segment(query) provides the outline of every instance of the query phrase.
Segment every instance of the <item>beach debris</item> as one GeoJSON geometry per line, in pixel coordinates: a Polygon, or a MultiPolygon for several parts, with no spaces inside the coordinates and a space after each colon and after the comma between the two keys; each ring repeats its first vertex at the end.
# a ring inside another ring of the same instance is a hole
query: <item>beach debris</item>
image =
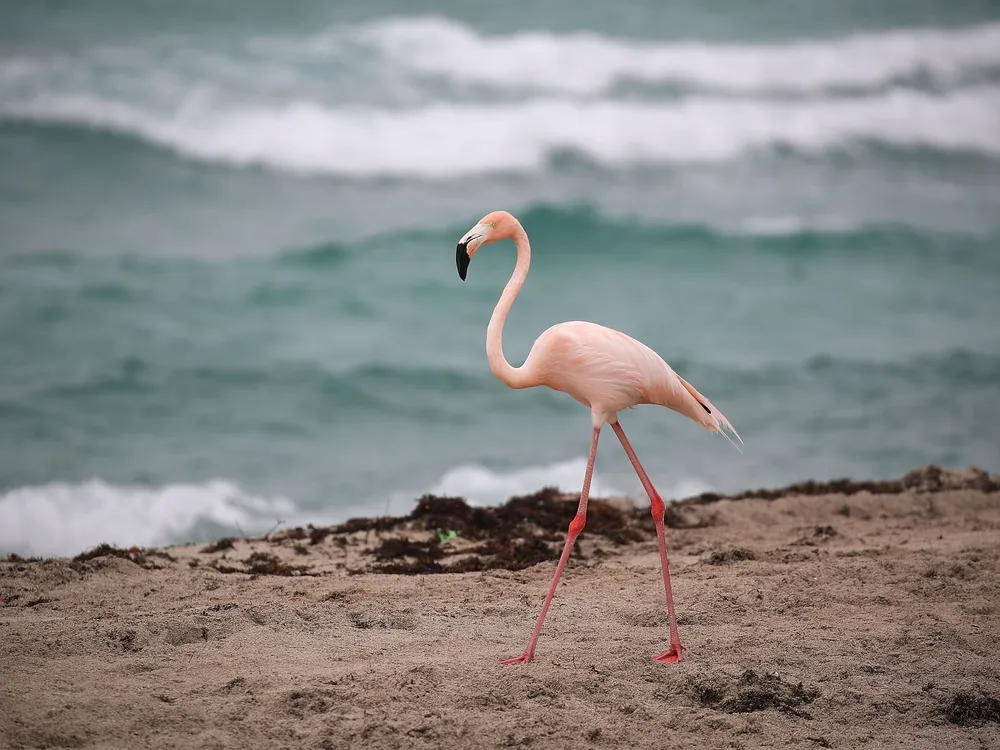
{"type": "Polygon", "coordinates": [[[740,561],[751,561],[756,559],[755,553],[751,550],[744,548],[732,548],[728,549],[714,551],[705,558],[705,562],[712,565],[722,565],[740,561]]]}
{"type": "MultiPolygon", "coordinates": [[[[394,521],[394,531],[428,531],[433,535],[429,541],[408,541],[395,537],[384,539],[373,553],[377,561],[369,569],[375,572],[413,575],[455,572],[472,572],[493,569],[520,570],[545,561],[558,558],[557,544],[564,541],[567,527],[574,515],[579,498],[548,487],[536,493],[512,498],[500,506],[487,508],[473,507],[461,498],[426,495],[419,499],[413,513],[401,519],[378,519],[382,529],[388,531],[387,521],[394,521]]],[[[585,535],[605,538],[618,545],[655,538],[655,529],[647,511],[640,512],[629,504],[621,507],[594,498],[591,503],[585,535]]],[[[358,521],[349,521],[345,526],[359,528],[358,521]]],[[[334,533],[340,533],[343,526],[333,528],[334,533]]]]}
{"type": "Polygon", "coordinates": [[[962,691],[955,694],[944,704],[943,710],[946,718],[950,723],[962,726],[981,726],[989,722],[1000,723],[1000,698],[988,694],[980,688],[962,691]]]}
{"type": "Polygon", "coordinates": [[[78,572],[82,572],[88,569],[86,563],[102,557],[115,557],[127,560],[145,569],[153,570],[163,566],[156,563],[153,558],[158,558],[171,562],[176,562],[176,557],[164,551],[156,549],[148,549],[144,550],[136,546],[125,549],[106,543],[102,543],[73,557],[70,563],[71,567],[78,572]]]}
{"type": "Polygon", "coordinates": [[[221,573],[227,574],[240,573],[255,576],[264,575],[283,576],[316,575],[308,565],[292,565],[282,560],[276,555],[272,553],[258,551],[253,553],[242,562],[243,567],[237,567],[226,564],[218,560],[211,564],[212,568],[221,573]]]}
{"type": "MultiPolygon", "coordinates": [[[[712,503],[722,500],[764,499],[771,500],[792,496],[842,495],[847,496],[865,492],[872,494],[900,494],[904,492],[926,493],[950,490],[971,490],[985,492],[1000,492],[1000,479],[976,467],[963,471],[946,469],[932,464],[910,472],[898,480],[870,481],[856,481],[846,478],[822,482],[812,480],[791,484],[777,489],[754,489],[730,495],[709,492],[683,500],[681,505],[692,505],[712,503]]],[[[842,515],[849,515],[850,508],[842,515]]]]}
{"type": "Polygon", "coordinates": [[[235,544],[235,539],[231,537],[224,537],[206,546],[202,550],[203,553],[214,553],[231,549],[233,549],[235,544]]]}
{"type": "Polygon", "coordinates": [[[706,679],[696,678],[692,686],[695,699],[704,707],[732,714],[774,710],[804,718],[811,718],[801,707],[812,703],[820,694],[818,690],[805,687],[802,682],[793,683],[783,680],[776,672],[760,675],[753,670],[747,669],[737,678],[720,675],[706,679]]]}
{"type": "Polygon", "coordinates": [[[458,535],[455,530],[450,530],[446,533],[438,526],[437,531],[439,540],[442,544],[452,540],[456,539],[458,535]]]}

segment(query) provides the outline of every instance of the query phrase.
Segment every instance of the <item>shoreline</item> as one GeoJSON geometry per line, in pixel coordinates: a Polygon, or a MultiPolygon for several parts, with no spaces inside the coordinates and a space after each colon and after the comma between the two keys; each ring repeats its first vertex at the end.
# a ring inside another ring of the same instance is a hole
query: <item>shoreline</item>
{"type": "Polygon", "coordinates": [[[806,483],[727,496],[703,495],[668,505],[667,544],[685,658],[679,665],[659,665],[648,658],[666,643],[666,612],[650,513],[623,499],[594,499],[530,665],[500,667],[497,660],[520,652],[537,615],[577,499],[548,489],[492,508],[473,508],[456,499],[424,497],[406,517],[353,519],[337,526],[284,528],[261,536],[151,549],[97,548],[75,558],[0,561],[0,735],[15,748],[52,746],[203,747],[732,747],[990,746],[1000,735],[1000,477],[976,470],[959,472],[927,466],[894,481],[806,483]]]}

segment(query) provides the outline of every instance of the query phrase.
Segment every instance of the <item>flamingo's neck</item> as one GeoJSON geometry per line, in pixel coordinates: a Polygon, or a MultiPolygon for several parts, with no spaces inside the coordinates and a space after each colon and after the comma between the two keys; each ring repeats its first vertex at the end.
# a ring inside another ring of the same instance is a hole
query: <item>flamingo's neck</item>
{"type": "Polygon", "coordinates": [[[513,239],[517,252],[517,262],[512,275],[504,289],[491,317],[487,331],[487,356],[491,371],[501,381],[511,388],[523,388],[531,386],[530,377],[523,366],[515,368],[508,363],[503,354],[502,343],[503,327],[514,300],[518,294],[527,276],[530,264],[530,246],[524,229],[518,223],[513,239]]]}

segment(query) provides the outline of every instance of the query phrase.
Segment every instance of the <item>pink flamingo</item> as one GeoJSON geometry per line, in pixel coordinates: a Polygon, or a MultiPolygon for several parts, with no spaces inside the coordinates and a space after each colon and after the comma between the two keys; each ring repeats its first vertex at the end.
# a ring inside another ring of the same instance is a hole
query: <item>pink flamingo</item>
{"type": "Polygon", "coordinates": [[[502,349],[502,331],[507,315],[526,278],[530,263],[530,245],[525,231],[518,220],[504,210],[488,214],[469,231],[457,245],[456,257],[459,276],[464,281],[471,258],[483,244],[511,238],[517,249],[517,264],[494,310],[487,329],[487,356],[491,372],[507,386],[517,389],[541,386],[564,392],[591,409],[593,429],[588,459],[577,512],[570,524],[560,560],[527,647],[520,656],[500,662],[526,664],[532,660],[543,622],[577,537],[585,527],[589,492],[600,432],[605,422],[613,427],[649,498],[656,531],[670,624],[670,648],[652,659],[672,663],[684,657],[676,623],[664,534],[664,504],[639,461],[618,420],[618,412],[644,403],[664,406],[682,414],[712,432],[719,432],[732,442],[725,430],[740,438],[730,423],[708,400],[675,373],[663,359],[644,344],[616,330],[588,322],[574,321],[553,325],[536,339],[523,365],[515,368],[506,361],[502,349]]]}

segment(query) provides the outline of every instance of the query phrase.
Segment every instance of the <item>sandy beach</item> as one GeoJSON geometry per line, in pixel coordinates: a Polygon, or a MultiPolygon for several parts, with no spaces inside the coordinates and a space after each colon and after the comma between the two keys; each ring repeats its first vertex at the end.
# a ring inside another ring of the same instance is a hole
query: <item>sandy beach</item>
{"type": "Polygon", "coordinates": [[[1000,748],[1000,487],[996,476],[928,467],[893,482],[808,484],[734,497],[701,496],[680,503],[669,513],[667,538],[685,660],[670,666],[649,659],[667,646],[666,616],[655,539],[647,510],[618,499],[596,502],[548,616],[534,663],[501,667],[497,661],[522,651],[549,583],[575,500],[548,490],[495,509],[472,509],[455,499],[426,498],[404,519],[360,519],[332,528],[279,528],[265,537],[151,550],[105,548],[76,559],[0,562],[0,746],[12,748],[438,748],[948,747],[1000,748]]]}

